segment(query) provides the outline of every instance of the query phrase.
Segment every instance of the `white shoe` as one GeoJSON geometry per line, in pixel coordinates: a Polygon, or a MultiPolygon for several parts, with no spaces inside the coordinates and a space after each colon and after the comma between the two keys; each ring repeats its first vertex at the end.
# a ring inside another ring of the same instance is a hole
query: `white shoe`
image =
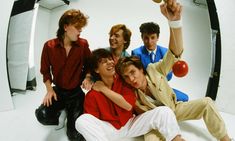
{"type": "Polygon", "coordinates": [[[67,116],[65,110],[62,110],[59,118],[59,122],[57,126],[56,125],[55,130],[59,130],[63,128],[65,124],[65,121],[67,116]]]}

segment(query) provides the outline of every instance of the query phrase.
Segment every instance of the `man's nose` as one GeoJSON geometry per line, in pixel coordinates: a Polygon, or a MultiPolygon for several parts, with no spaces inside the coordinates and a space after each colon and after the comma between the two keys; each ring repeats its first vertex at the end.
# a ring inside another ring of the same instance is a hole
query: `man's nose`
{"type": "Polygon", "coordinates": [[[82,32],[82,29],[77,29],[77,32],[80,33],[82,32]]]}
{"type": "Polygon", "coordinates": [[[112,59],[108,59],[107,62],[108,64],[112,64],[113,62],[113,60],[112,59]]]}
{"type": "Polygon", "coordinates": [[[112,35],[111,34],[110,39],[114,39],[115,37],[116,36],[112,35]]]}
{"type": "Polygon", "coordinates": [[[134,80],[134,76],[129,76],[130,81],[133,82],[134,80]]]}

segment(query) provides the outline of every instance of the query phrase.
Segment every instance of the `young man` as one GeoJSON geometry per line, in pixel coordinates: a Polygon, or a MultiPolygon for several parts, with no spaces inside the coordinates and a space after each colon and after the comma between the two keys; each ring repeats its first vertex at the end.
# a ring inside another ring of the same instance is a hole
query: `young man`
{"type": "MultiPolygon", "coordinates": [[[[126,50],[129,47],[131,38],[131,33],[130,29],[127,28],[126,25],[122,24],[116,24],[111,27],[109,34],[109,41],[110,47],[107,47],[106,49],[111,52],[113,60],[114,60],[115,64],[116,64],[119,59],[120,58],[128,56],[130,56],[126,50]]],[[[83,82],[82,87],[88,91],[90,90],[93,84],[93,83],[92,79],[85,79],[87,80],[83,82]]]]}
{"type": "Polygon", "coordinates": [[[57,38],[47,41],[44,45],[41,57],[41,67],[40,71],[43,76],[43,81],[46,87],[47,92],[40,107],[35,111],[36,116],[39,122],[45,125],[57,125],[61,110],[65,109],[67,116],[67,135],[70,141],[82,141],[83,137],[76,131],[75,126],[75,122],[76,118],[80,116],[83,112],[84,94],[80,87],[82,81],[85,73],[85,67],[84,66],[88,58],[91,54],[88,44],[87,40],[79,37],[83,27],[87,24],[87,17],[79,10],[72,9],[65,12],[61,17],[59,21],[59,27],[57,31],[57,38]]]}
{"type": "MultiPolygon", "coordinates": [[[[152,63],[158,62],[163,58],[166,53],[168,49],[157,44],[159,37],[160,32],[160,28],[158,24],[153,22],[146,22],[148,23],[143,23],[139,28],[141,33],[141,37],[144,44],[144,45],[141,46],[131,51],[133,56],[138,56],[142,62],[144,66],[145,70],[149,64],[152,63]]],[[[188,95],[176,89],[173,89],[176,95],[177,99],[177,101],[188,101],[188,95]]],[[[167,76],[168,81],[172,79],[172,72],[169,72],[167,76]]]]}
{"type": "MultiPolygon", "coordinates": [[[[143,113],[150,110],[162,105],[170,107],[174,112],[178,121],[198,119],[203,118],[206,125],[210,133],[217,139],[221,141],[231,141],[227,133],[224,122],[214,105],[213,101],[209,98],[204,98],[187,102],[176,102],[176,96],[172,88],[168,84],[166,77],[169,72],[170,72],[173,65],[179,58],[183,51],[182,32],[181,27],[179,23],[181,16],[181,5],[174,0],[168,0],[166,4],[161,5],[161,10],[164,16],[169,20],[170,30],[170,40],[169,49],[161,62],[157,63],[149,64],[145,72],[144,68],[140,59],[135,56],[123,58],[120,59],[116,66],[116,70],[128,84],[135,88],[136,88],[136,93],[138,97],[136,105],[137,105],[139,113],[143,113]]],[[[151,133],[144,136],[150,136],[155,137],[151,133]]],[[[151,138],[147,138],[150,139],[144,141],[155,140],[151,138]]]]}
{"type": "Polygon", "coordinates": [[[92,75],[96,81],[93,86],[91,90],[87,93],[85,97],[84,108],[85,114],[81,115],[76,121],[76,128],[84,137],[88,141],[109,141],[114,139],[119,140],[125,137],[136,137],[145,134],[151,130],[157,130],[163,134],[168,141],[185,141],[181,138],[178,125],[173,112],[168,107],[164,106],[155,108],[152,110],[138,116],[133,116],[133,110],[136,101],[136,97],[133,90],[127,85],[123,82],[115,72],[115,64],[111,54],[108,50],[104,49],[98,49],[92,52],[92,57],[90,58],[91,70],[92,75]]]}

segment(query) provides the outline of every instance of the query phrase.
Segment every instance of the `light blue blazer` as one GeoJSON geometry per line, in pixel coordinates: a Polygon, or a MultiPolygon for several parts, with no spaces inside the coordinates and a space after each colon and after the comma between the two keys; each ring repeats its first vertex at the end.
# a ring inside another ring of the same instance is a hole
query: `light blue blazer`
{"type": "MultiPolygon", "coordinates": [[[[141,46],[137,48],[133,50],[132,49],[131,55],[136,56],[138,56],[142,62],[145,69],[147,68],[147,67],[151,62],[149,53],[145,46],[141,46]]],[[[156,46],[157,50],[155,55],[155,59],[154,62],[157,62],[161,60],[166,53],[168,49],[164,47],[158,45],[156,46]]],[[[188,101],[188,95],[178,90],[173,88],[174,91],[176,95],[177,99],[177,101],[188,101]]],[[[172,71],[168,73],[167,78],[168,81],[172,79],[173,73],[172,75],[172,71]]]]}
{"type": "MultiPolygon", "coordinates": [[[[140,47],[133,50],[132,49],[131,55],[136,56],[138,56],[141,60],[143,64],[145,69],[147,68],[148,64],[152,63],[151,62],[149,53],[145,46],[140,46],[140,47]]],[[[164,47],[157,45],[156,49],[157,47],[157,50],[155,55],[155,59],[154,62],[159,62],[163,57],[166,53],[168,49],[164,47]]],[[[172,79],[172,72],[170,72],[167,76],[168,81],[172,79]]]]}

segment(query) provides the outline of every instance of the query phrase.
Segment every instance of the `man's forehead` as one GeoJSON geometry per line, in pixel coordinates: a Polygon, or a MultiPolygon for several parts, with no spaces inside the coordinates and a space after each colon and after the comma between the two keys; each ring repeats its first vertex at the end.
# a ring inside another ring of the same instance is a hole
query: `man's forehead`
{"type": "Polygon", "coordinates": [[[123,69],[123,73],[126,74],[130,73],[130,71],[134,69],[134,65],[131,64],[127,66],[123,69]]]}
{"type": "Polygon", "coordinates": [[[146,37],[153,37],[158,35],[155,33],[143,33],[143,36],[146,37]]]}

